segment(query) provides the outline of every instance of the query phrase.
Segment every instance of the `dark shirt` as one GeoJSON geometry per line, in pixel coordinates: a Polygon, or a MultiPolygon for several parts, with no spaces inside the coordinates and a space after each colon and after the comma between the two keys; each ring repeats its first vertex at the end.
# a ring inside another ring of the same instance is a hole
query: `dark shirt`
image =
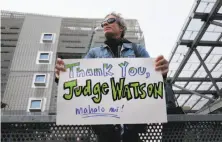
{"type": "Polygon", "coordinates": [[[107,39],[104,43],[108,45],[110,49],[114,56],[115,57],[121,57],[119,56],[120,50],[122,48],[120,48],[122,45],[123,41],[119,39],[107,39]]]}

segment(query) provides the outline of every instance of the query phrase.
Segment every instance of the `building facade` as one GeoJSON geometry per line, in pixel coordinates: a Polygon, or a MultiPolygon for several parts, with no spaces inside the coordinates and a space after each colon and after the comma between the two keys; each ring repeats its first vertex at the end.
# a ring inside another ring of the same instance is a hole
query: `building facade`
{"type": "MultiPolygon", "coordinates": [[[[65,59],[83,58],[89,49],[97,46],[101,46],[105,40],[102,29],[100,26],[102,19],[72,18],[59,17],[15,12],[5,11],[1,11],[1,71],[2,69],[1,78],[2,95],[1,97],[2,101],[5,105],[2,110],[2,115],[15,116],[19,115],[23,116],[36,115],[47,116],[56,114],[57,89],[57,85],[54,80],[54,70],[57,57],[65,59]]],[[[142,31],[141,31],[137,20],[131,19],[127,19],[128,30],[125,37],[130,41],[145,45],[142,31]]]]}

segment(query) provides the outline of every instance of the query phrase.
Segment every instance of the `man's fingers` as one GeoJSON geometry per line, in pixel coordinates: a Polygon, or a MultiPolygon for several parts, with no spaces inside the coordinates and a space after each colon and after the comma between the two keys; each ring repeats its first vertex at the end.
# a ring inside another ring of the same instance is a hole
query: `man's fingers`
{"type": "Polygon", "coordinates": [[[55,73],[57,74],[55,74],[56,78],[59,78],[59,74],[55,73]]]}
{"type": "Polygon", "coordinates": [[[59,71],[66,71],[64,65],[62,65],[56,64],[56,67],[55,68],[59,71]]]}
{"type": "Polygon", "coordinates": [[[58,70],[60,70],[62,67],[58,64],[56,64],[55,68],[58,70]]]}
{"type": "Polygon", "coordinates": [[[165,60],[164,58],[162,59],[158,61],[157,61],[155,65],[156,65],[156,67],[164,64],[168,64],[167,60],[165,60]]]}
{"type": "Polygon", "coordinates": [[[57,64],[64,65],[64,61],[60,58],[57,58],[57,64]]]}
{"type": "Polygon", "coordinates": [[[162,68],[158,67],[160,68],[156,68],[156,71],[161,71],[162,76],[163,75],[167,75],[167,74],[169,70],[166,66],[162,66],[162,68]]]}
{"type": "Polygon", "coordinates": [[[168,69],[168,65],[166,64],[158,66],[155,67],[155,68],[157,71],[162,70],[162,71],[168,69]]]}
{"type": "Polygon", "coordinates": [[[158,56],[155,60],[155,62],[157,62],[165,57],[162,56],[164,55],[162,55],[158,56]]]}
{"type": "Polygon", "coordinates": [[[56,72],[56,77],[59,77],[59,72],[56,72]]]}

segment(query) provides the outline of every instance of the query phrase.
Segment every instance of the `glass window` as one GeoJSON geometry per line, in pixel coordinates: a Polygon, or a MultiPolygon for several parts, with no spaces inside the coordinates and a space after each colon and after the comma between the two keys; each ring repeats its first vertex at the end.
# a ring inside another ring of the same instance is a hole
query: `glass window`
{"type": "Polygon", "coordinates": [[[193,90],[194,90],[199,86],[200,82],[189,82],[187,86],[186,85],[186,89],[193,90]]]}
{"type": "Polygon", "coordinates": [[[54,43],[54,42],[56,35],[55,33],[42,33],[41,36],[40,43],[54,43]]]}
{"type": "Polygon", "coordinates": [[[52,36],[54,35],[51,34],[44,34],[43,39],[46,40],[52,40],[52,36]]]}
{"type": "Polygon", "coordinates": [[[33,100],[32,99],[30,108],[32,109],[36,109],[41,108],[41,100],[33,100]]]}
{"type": "Polygon", "coordinates": [[[210,12],[212,9],[215,3],[208,3],[208,5],[205,10],[204,13],[210,13],[210,12]]]}
{"type": "Polygon", "coordinates": [[[43,75],[36,75],[35,83],[36,82],[45,82],[45,77],[47,76],[43,75]]]}
{"type": "Polygon", "coordinates": [[[187,99],[189,98],[190,94],[186,94],[188,95],[180,95],[178,99],[177,99],[179,106],[182,106],[187,99]]]}
{"type": "Polygon", "coordinates": [[[204,12],[204,11],[206,8],[208,3],[206,2],[200,2],[200,4],[199,4],[197,9],[196,12],[204,12]]]}
{"type": "Polygon", "coordinates": [[[219,37],[221,33],[220,32],[214,33],[216,32],[205,32],[205,33],[202,38],[201,40],[210,41],[216,41],[219,37]]]}
{"type": "Polygon", "coordinates": [[[215,78],[221,78],[222,74],[222,72],[220,71],[215,71],[211,72],[212,77],[215,78]]]}
{"type": "Polygon", "coordinates": [[[191,109],[194,110],[198,110],[202,108],[209,100],[204,98],[203,98],[191,109]]]}
{"type": "Polygon", "coordinates": [[[188,27],[187,26],[187,31],[193,31],[198,32],[200,29],[203,23],[204,22],[199,19],[192,19],[188,27]]]}
{"type": "Polygon", "coordinates": [[[182,71],[179,75],[179,77],[191,77],[194,72],[195,71],[182,71]]]}
{"type": "Polygon", "coordinates": [[[192,33],[189,40],[194,40],[196,37],[198,33],[199,32],[192,32],[192,33]]]}
{"type": "Polygon", "coordinates": [[[32,88],[47,88],[48,86],[50,75],[48,74],[40,73],[36,73],[35,75],[34,73],[33,79],[32,88]]]}
{"type": "Polygon", "coordinates": [[[49,53],[40,53],[40,55],[39,59],[49,59],[49,53]]]}
{"type": "Polygon", "coordinates": [[[37,55],[36,62],[36,64],[51,64],[52,56],[53,53],[52,52],[40,51],[39,51],[37,55]]]}
{"type": "Polygon", "coordinates": [[[200,98],[200,96],[194,95],[192,95],[192,96],[187,102],[185,105],[186,106],[190,106],[190,109],[200,98]]]}
{"type": "Polygon", "coordinates": [[[191,39],[190,38],[192,34],[192,31],[186,31],[182,39],[185,40],[191,39]]]}
{"type": "Polygon", "coordinates": [[[198,88],[198,90],[208,90],[209,88],[212,84],[211,82],[203,82],[198,88]]]}

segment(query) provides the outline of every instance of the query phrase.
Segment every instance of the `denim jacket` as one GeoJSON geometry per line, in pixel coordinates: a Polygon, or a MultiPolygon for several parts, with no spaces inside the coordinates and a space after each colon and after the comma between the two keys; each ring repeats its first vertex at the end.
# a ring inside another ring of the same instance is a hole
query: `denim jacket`
{"type": "MultiPolygon", "coordinates": [[[[114,58],[114,56],[112,52],[109,48],[109,46],[103,46],[99,47],[91,48],[85,57],[86,58],[114,58]]],[[[120,56],[118,57],[123,58],[134,58],[136,57],[135,52],[134,52],[132,43],[123,43],[123,44],[120,51],[120,56]]],[[[137,54],[137,56],[141,57],[148,58],[150,57],[148,52],[147,52],[145,48],[140,45],[137,44],[136,48],[138,56],[137,54]]]]}

